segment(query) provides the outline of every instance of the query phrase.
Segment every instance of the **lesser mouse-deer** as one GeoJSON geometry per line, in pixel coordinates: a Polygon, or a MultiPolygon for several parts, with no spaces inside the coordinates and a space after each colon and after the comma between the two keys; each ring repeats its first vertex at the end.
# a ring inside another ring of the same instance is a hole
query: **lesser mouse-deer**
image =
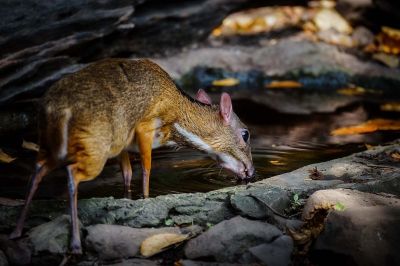
{"type": "Polygon", "coordinates": [[[71,252],[77,254],[82,253],[77,216],[77,199],[78,183],[96,178],[102,170],[108,158],[119,156],[127,195],[130,191],[132,171],[128,155],[128,150],[138,150],[141,157],[144,197],[148,197],[152,149],[165,145],[179,145],[188,146],[205,152],[218,161],[220,165],[243,179],[253,177],[254,171],[251,154],[249,131],[232,110],[231,97],[226,93],[222,94],[219,105],[213,105],[210,98],[203,90],[199,90],[195,100],[189,97],[177,88],[168,74],[156,64],[146,59],[133,60],[123,59],[107,59],[92,64],[77,72],[61,79],[51,87],[43,98],[39,113],[39,142],[40,148],[36,165],[36,171],[31,178],[29,190],[15,230],[9,238],[15,238],[21,235],[28,207],[37,188],[44,175],[54,168],[66,167],[68,174],[68,186],[72,227],[71,252]]]}

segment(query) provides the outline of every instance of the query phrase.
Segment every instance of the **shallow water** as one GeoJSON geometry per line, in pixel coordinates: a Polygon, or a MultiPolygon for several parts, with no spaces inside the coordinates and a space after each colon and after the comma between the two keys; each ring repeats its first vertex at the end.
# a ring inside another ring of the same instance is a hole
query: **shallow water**
{"type": "MultiPolygon", "coordinates": [[[[252,151],[257,176],[254,181],[287,172],[309,164],[339,158],[365,149],[365,143],[372,144],[377,144],[392,140],[398,137],[398,132],[381,132],[365,135],[357,135],[337,138],[329,135],[330,130],[340,125],[341,121],[352,119],[352,121],[362,120],[371,115],[365,107],[355,106],[353,108],[332,114],[307,115],[303,116],[274,113],[270,110],[262,110],[256,112],[257,116],[246,114],[246,110],[237,108],[236,112],[247,124],[251,132],[252,151]]],[[[171,193],[194,192],[205,192],[238,184],[237,180],[229,173],[219,167],[204,154],[188,149],[175,150],[161,149],[153,152],[153,163],[150,184],[150,195],[154,196],[171,193]]],[[[33,168],[35,152],[22,149],[20,145],[24,136],[23,135],[0,140],[2,149],[19,159],[9,164],[0,164],[0,197],[23,198],[28,180],[33,168]]],[[[123,182],[117,159],[112,159],[107,164],[102,174],[96,179],[89,182],[81,183],[79,187],[79,198],[112,196],[118,198],[123,197],[123,182]]],[[[35,198],[67,198],[66,181],[66,172],[61,169],[55,171],[44,179],[35,198]]],[[[132,184],[133,192],[133,198],[141,198],[140,164],[132,153],[131,159],[134,170],[134,176],[132,184]]]]}

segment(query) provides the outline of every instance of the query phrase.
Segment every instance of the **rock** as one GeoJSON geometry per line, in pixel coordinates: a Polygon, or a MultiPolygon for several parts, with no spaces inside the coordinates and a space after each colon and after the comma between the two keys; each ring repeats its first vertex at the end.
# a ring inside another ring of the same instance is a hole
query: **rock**
{"type": "Polygon", "coordinates": [[[152,58],[159,64],[175,79],[179,80],[184,74],[188,73],[197,66],[206,66],[216,69],[223,69],[230,72],[243,73],[256,69],[268,76],[281,76],[290,73],[294,75],[301,70],[302,75],[320,75],[330,72],[344,72],[350,75],[362,75],[366,73],[365,71],[370,71],[371,76],[391,78],[391,79],[400,80],[399,76],[400,70],[390,69],[384,67],[376,63],[363,61],[355,56],[345,52],[335,46],[323,43],[316,43],[306,40],[298,40],[293,38],[289,38],[278,41],[275,45],[257,46],[245,46],[225,45],[222,47],[206,47],[189,49],[175,56],[152,58]],[[268,60],[260,60],[260,58],[268,58],[268,60]],[[306,56],[307,60],[303,60],[306,56]]]}
{"type": "MultiPolygon", "coordinates": [[[[37,254],[41,252],[45,252],[55,254],[64,254],[68,251],[70,239],[70,231],[71,229],[70,216],[66,215],[63,215],[47,223],[35,227],[28,232],[29,240],[33,246],[34,254],[38,255],[37,254]]],[[[82,224],[80,224],[81,231],[83,228],[82,224]]]]}
{"type": "Polygon", "coordinates": [[[214,27],[218,25],[226,15],[235,10],[252,4],[247,0],[230,1],[226,0],[222,1],[202,0],[183,4],[169,3],[161,6],[151,1],[143,0],[127,1],[123,0],[85,1],[81,0],[48,2],[44,2],[36,0],[14,1],[5,3],[0,11],[3,22],[0,26],[0,33],[3,37],[0,41],[0,51],[3,56],[0,60],[1,80],[0,104],[15,99],[22,95],[25,99],[41,95],[50,85],[63,76],[82,68],[86,63],[109,57],[119,57],[133,54],[141,56],[158,53],[164,54],[202,40],[206,39],[214,27]]]}
{"type": "Polygon", "coordinates": [[[355,265],[400,265],[400,255],[398,251],[398,244],[400,241],[400,230],[398,226],[400,223],[400,209],[398,204],[397,207],[391,206],[377,206],[350,208],[341,211],[334,211],[328,214],[323,232],[316,240],[312,253],[311,253],[315,260],[321,263],[328,261],[333,264],[338,265],[346,263],[351,263],[355,265]]]}
{"type": "Polygon", "coordinates": [[[95,253],[100,259],[107,260],[127,258],[140,255],[140,245],[147,237],[158,234],[165,233],[171,233],[180,234],[181,232],[178,227],[168,227],[155,229],[147,228],[140,229],[127,227],[128,226],[110,225],[99,224],[87,227],[87,231],[88,233],[85,241],[87,250],[90,252],[95,253]]]}
{"type": "Polygon", "coordinates": [[[349,34],[352,32],[352,28],[348,22],[335,10],[334,9],[322,8],[316,14],[313,20],[318,29],[321,31],[333,29],[340,33],[349,34]]]}
{"type": "Polygon", "coordinates": [[[392,68],[396,68],[398,67],[400,63],[400,59],[396,56],[395,55],[391,55],[384,53],[377,53],[372,56],[375,60],[376,60],[392,68]]]}
{"type": "Polygon", "coordinates": [[[219,262],[237,262],[241,255],[249,248],[265,242],[270,242],[278,236],[282,235],[282,232],[278,230],[275,226],[262,222],[249,220],[238,216],[228,220],[224,221],[212,227],[207,231],[199,236],[189,241],[185,247],[185,254],[187,258],[192,259],[207,257],[211,257],[219,262]]]}
{"type": "Polygon", "coordinates": [[[315,212],[316,212],[320,209],[333,210],[339,204],[343,205],[344,210],[352,210],[364,207],[379,206],[385,206],[400,207],[400,199],[394,197],[388,196],[384,196],[347,189],[331,189],[327,190],[321,190],[317,191],[311,195],[308,199],[306,204],[303,210],[302,216],[303,220],[308,220],[312,218],[315,212]]]}
{"type": "Polygon", "coordinates": [[[254,187],[250,187],[249,189],[235,193],[236,194],[232,195],[230,200],[233,207],[238,210],[239,214],[242,215],[257,219],[264,219],[268,216],[273,216],[272,208],[276,212],[283,214],[284,210],[289,207],[290,201],[287,191],[277,188],[272,188],[267,190],[260,188],[254,187]]]}
{"type": "Polygon", "coordinates": [[[293,241],[291,237],[285,235],[278,238],[272,242],[267,244],[263,244],[253,247],[249,248],[249,252],[261,262],[266,265],[271,266],[285,266],[290,265],[291,261],[291,255],[293,251],[293,241]]]}
{"type": "Polygon", "coordinates": [[[134,258],[136,259],[131,259],[123,260],[120,262],[113,264],[106,264],[109,266],[155,266],[160,265],[160,264],[154,261],[143,259],[138,259],[134,258]]]}
{"type": "Polygon", "coordinates": [[[396,246],[400,240],[400,230],[397,225],[400,223],[400,199],[392,195],[386,194],[379,195],[347,189],[331,189],[329,190],[320,190],[311,195],[308,200],[303,211],[303,219],[311,225],[305,232],[312,232],[315,228],[317,232],[321,232],[314,245],[311,254],[315,263],[326,263],[328,260],[330,265],[346,264],[349,265],[396,265],[400,263],[400,256],[396,246]],[[321,214],[328,215],[322,217],[321,214]]]}
{"type": "MultiPolygon", "coordinates": [[[[209,262],[201,261],[185,260],[180,261],[180,262],[182,266],[241,266],[245,264],[239,263],[229,263],[209,262]]],[[[244,265],[250,266],[254,265],[255,266],[259,265],[257,264],[246,264],[244,265]]]]}
{"type": "Polygon", "coordinates": [[[15,240],[10,240],[8,239],[8,235],[0,235],[0,249],[6,256],[10,265],[30,265],[31,263],[31,251],[27,242],[25,239],[15,240]]]}
{"type": "Polygon", "coordinates": [[[0,250],[0,265],[3,266],[7,266],[9,265],[8,262],[6,255],[3,253],[4,252],[0,250]]]}
{"type": "Polygon", "coordinates": [[[374,39],[374,35],[373,34],[370,30],[365,27],[361,26],[359,26],[355,28],[352,35],[352,38],[356,45],[363,47],[373,43],[374,39]]]}

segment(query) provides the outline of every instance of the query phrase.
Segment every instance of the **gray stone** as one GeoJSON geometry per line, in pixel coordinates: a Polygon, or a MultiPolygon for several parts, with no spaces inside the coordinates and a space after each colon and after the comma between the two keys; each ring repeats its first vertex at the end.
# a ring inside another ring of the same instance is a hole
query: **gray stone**
{"type": "Polygon", "coordinates": [[[123,260],[120,262],[113,264],[107,264],[107,266],[156,266],[161,264],[151,260],[142,259],[138,259],[134,258],[136,259],[131,259],[123,260]]]}
{"type": "MultiPolygon", "coordinates": [[[[67,252],[69,247],[71,226],[70,220],[70,216],[66,215],[62,215],[51,221],[47,223],[35,227],[28,232],[29,240],[33,247],[34,254],[38,254],[40,252],[46,252],[56,254],[63,254],[67,252]]],[[[82,229],[82,225],[80,223],[80,229],[82,229]]]]}
{"type": "Polygon", "coordinates": [[[10,265],[27,265],[31,263],[31,251],[27,242],[26,239],[14,240],[9,240],[7,235],[0,235],[0,248],[6,256],[10,265]]]}
{"type": "Polygon", "coordinates": [[[192,259],[207,257],[212,257],[219,262],[237,262],[241,254],[251,247],[262,243],[269,242],[273,239],[283,234],[275,226],[262,222],[249,220],[238,216],[228,220],[224,221],[212,227],[204,233],[188,242],[185,248],[185,254],[187,258],[192,259]]]}
{"type": "Polygon", "coordinates": [[[4,252],[0,250],[0,266],[7,266],[9,265],[8,262],[6,255],[3,253],[4,252]]]}
{"type": "Polygon", "coordinates": [[[87,250],[88,251],[93,253],[101,259],[108,260],[114,259],[127,258],[139,255],[141,243],[148,237],[156,234],[165,233],[173,233],[180,234],[181,232],[178,227],[168,227],[155,229],[151,228],[144,228],[140,229],[136,228],[131,228],[126,226],[97,224],[96,225],[87,227],[88,234],[85,241],[87,250]]]}
{"type": "MultiPolygon", "coordinates": [[[[323,260],[333,261],[338,265],[350,261],[357,265],[400,265],[400,255],[398,251],[398,246],[400,242],[400,230],[398,225],[400,224],[400,199],[386,195],[384,196],[348,190],[317,191],[315,196],[311,200],[314,205],[314,209],[321,208],[328,208],[334,206],[337,201],[344,206],[344,210],[340,211],[336,210],[329,213],[325,220],[324,229],[316,241],[314,246],[313,253],[316,258],[322,257],[317,254],[323,254],[323,260]]],[[[311,208],[308,208],[304,216],[308,218],[312,216],[311,208]]]]}
{"type": "MultiPolygon", "coordinates": [[[[211,262],[198,261],[188,260],[184,260],[180,261],[182,266],[243,266],[244,264],[240,263],[229,263],[211,262]]],[[[249,266],[251,265],[258,266],[258,264],[246,264],[245,265],[249,266]]]]}
{"type": "Polygon", "coordinates": [[[243,191],[239,191],[231,196],[231,203],[234,208],[239,212],[239,214],[258,219],[264,219],[268,216],[273,216],[275,211],[276,213],[283,214],[284,210],[289,207],[290,201],[287,191],[279,188],[271,188],[267,189],[255,186],[250,186],[250,188],[243,191]]]}
{"type": "Polygon", "coordinates": [[[293,241],[291,237],[285,235],[278,238],[271,243],[266,244],[266,243],[250,248],[249,247],[249,252],[261,262],[266,265],[271,266],[286,266],[290,264],[291,260],[291,255],[293,251],[293,241]]]}

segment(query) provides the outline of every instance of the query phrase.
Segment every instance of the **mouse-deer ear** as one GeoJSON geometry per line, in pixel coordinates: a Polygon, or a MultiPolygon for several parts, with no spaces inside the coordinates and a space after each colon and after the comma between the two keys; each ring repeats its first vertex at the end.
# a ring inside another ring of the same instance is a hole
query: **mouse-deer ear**
{"type": "Polygon", "coordinates": [[[231,123],[232,111],[233,113],[232,107],[232,103],[231,98],[229,94],[224,92],[221,96],[220,103],[220,113],[223,119],[225,124],[228,125],[231,123]]]}
{"type": "Polygon", "coordinates": [[[196,100],[205,104],[210,105],[212,104],[212,101],[210,97],[203,89],[199,89],[196,95],[196,100]]]}

